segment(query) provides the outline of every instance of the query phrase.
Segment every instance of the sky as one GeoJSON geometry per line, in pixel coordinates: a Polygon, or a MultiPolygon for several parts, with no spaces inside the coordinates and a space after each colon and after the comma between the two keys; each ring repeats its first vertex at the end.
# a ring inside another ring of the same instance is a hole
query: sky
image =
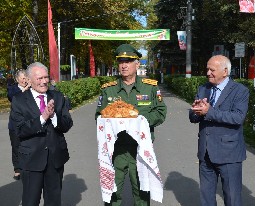
{"type": "Polygon", "coordinates": [[[142,53],[143,58],[145,56],[147,56],[147,52],[148,54],[147,50],[141,49],[137,50],[141,53],[142,53]]]}
{"type": "MultiPolygon", "coordinates": [[[[146,28],[147,24],[146,17],[144,16],[138,15],[137,13],[133,16],[135,16],[136,20],[140,22],[144,28],[145,26],[146,28]]],[[[145,55],[146,57],[148,52],[146,51],[148,50],[142,49],[137,50],[141,53],[142,53],[143,58],[145,55]]]]}

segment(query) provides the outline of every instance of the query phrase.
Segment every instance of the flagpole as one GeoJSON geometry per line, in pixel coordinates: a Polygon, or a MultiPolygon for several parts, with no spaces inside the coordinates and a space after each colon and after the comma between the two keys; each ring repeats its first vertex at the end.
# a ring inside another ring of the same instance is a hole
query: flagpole
{"type": "Polygon", "coordinates": [[[58,67],[59,75],[59,81],[61,81],[61,77],[60,66],[60,24],[61,24],[59,21],[58,26],[58,50],[59,64],[59,69],[58,67]]]}

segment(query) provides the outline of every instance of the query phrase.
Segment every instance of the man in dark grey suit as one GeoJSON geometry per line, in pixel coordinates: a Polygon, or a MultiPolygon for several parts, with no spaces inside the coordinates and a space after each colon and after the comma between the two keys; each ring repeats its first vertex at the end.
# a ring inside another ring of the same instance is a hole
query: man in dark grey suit
{"type": "Polygon", "coordinates": [[[31,84],[31,88],[28,90],[13,97],[11,108],[11,117],[14,122],[16,136],[20,138],[19,155],[19,165],[21,169],[21,177],[23,185],[22,206],[39,206],[41,195],[43,189],[44,205],[47,206],[61,206],[61,197],[62,181],[64,169],[64,164],[69,160],[69,155],[65,138],[63,133],[66,133],[72,127],[73,122],[68,110],[63,94],[57,91],[48,90],[48,85],[49,81],[48,70],[43,64],[37,62],[28,66],[27,71],[27,75],[31,84]]]}
{"type": "Polygon", "coordinates": [[[209,59],[207,66],[207,74],[209,82],[204,85],[199,87],[195,100],[190,110],[189,116],[191,123],[199,123],[198,146],[199,169],[200,185],[200,197],[202,206],[216,206],[216,192],[218,179],[219,175],[221,179],[225,206],[242,206],[241,194],[242,186],[242,163],[246,158],[246,149],[243,134],[243,125],[248,108],[249,94],[249,90],[241,84],[235,82],[229,78],[231,67],[230,61],[227,57],[220,55],[216,55],[209,59]]]}

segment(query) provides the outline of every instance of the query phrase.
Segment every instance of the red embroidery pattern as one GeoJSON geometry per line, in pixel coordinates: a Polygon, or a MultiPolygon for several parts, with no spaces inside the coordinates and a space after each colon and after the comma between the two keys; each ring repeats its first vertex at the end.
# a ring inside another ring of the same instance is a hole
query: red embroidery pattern
{"type": "Polygon", "coordinates": [[[102,126],[99,126],[99,130],[102,131],[104,130],[104,126],[100,125],[102,126]]]}
{"type": "Polygon", "coordinates": [[[108,143],[109,142],[110,142],[112,138],[111,134],[107,134],[108,143]]]}
{"type": "Polygon", "coordinates": [[[103,144],[102,153],[104,156],[107,156],[108,152],[107,142],[106,142],[103,144]]]}
{"type": "Polygon", "coordinates": [[[157,175],[159,178],[160,179],[161,179],[161,175],[159,171],[157,174],[157,175]]]}
{"type": "Polygon", "coordinates": [[[152,156],[149,151],[145,150],[144,151],[144,155],[150,163],[154,162],[154,158],[152,156]]]}
{"type": "Polygon", "coordinates": [[[102,188],[109,190],[113,190],[114,184],[114,179],[115,175],[114,172],[113,172],[108,169],[104,167],[99,167],[100,175],[100,184],[102,188]]]}
{"type": "Polygon", "coordinates": [[[146,139],[145,134],[142,132],[140,136],[142,140],[145,139],[146,139]]]}
{"type": "Polygon", "coordinates": [[[149,157],[150,156],[150,152],[146,150],[144,150],[144,156],[149,157]]]}

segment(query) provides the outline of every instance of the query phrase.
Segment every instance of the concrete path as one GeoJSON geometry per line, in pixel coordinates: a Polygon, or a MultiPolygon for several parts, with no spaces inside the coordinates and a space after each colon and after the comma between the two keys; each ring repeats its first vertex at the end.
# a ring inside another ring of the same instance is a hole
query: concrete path
{"type": "MultiPolygon", "coordinates": [[[[198,125],[189,123],[188,114],[189,104],[173,95],[162,88],[163,97],[168,109],[166,121],[161,125],[156,128],[156,138],[154,146],[164,185],[164,197],[163,204],[151,201],[151,206],[199,206],[199,187],[197,149],[197,139],[198,125]]],[[[63,184],[63,189],[62,206],[103,206],[99,184],[99,180],[97,156],[96,126],[94,118],[94,115],[97,104],[97,99],[72,112],[74,126],[66,136],[69,148],[71,158],[65,166],[65,170],[63,184]]],[[[21,181],[14,181],[12,178],[13,174],[11,160],[11,148],[7,129],[8,113],[0,114],[0,136],[1,140],[0,149],[0,206],[16,206],[21,205],[22,184],[21,181]]],[[[255,206],[255,151],[249,148],[247,148],[247,159],[244,163],[243,174],[243,206],[255,206]]],[[[124,206],[132,206],[132,200],[129,182],[127,178],[124,194],[124,206]]],[[[218,206],[224,206],[219,182],[217,198],[218,206]]],[[[43,206],[43,199],[40,205],[43,206]]]]}

